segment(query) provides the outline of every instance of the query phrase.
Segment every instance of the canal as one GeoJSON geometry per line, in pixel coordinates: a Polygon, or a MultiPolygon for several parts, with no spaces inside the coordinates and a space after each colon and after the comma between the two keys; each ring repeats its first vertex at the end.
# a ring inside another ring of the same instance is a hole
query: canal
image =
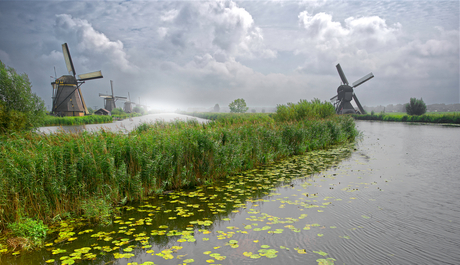
{"type": "Polygon", "coordinates": [[[110,225],[94,226],[83,222],[79,225],[62,221],[60,229],[47,240],[45,249],[2,259],[1,264],[460,264],[460,163],[460,128],[435,125],[421,125],[401,123],[357,121],[357,127],[362,132],[361,139],[354,147],[343,147],[311,153],[231,177],[221,182],[191,190],[176,191],[161,195],[154,195],[143,201],[118,207],[110,225]]]}

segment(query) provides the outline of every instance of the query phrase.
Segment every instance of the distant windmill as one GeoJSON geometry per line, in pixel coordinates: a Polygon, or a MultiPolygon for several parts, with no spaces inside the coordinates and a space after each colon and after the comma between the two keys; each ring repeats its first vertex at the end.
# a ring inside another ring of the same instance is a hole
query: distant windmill
{"type": "Polygon", "coordinates": [[[114,96],[113,87],[113,82],[114,81],[110,80],[111,86],[111,90],[112,94],[111,95],[103,94],[100,93],[99,96],[100,97],[104,98],[104,109],[105,109],[111,112],[114,109],[116,109],[116,105],[115,103],[118,99],[122,99],[126,100],[128,98],[126,97],[118,96],[114,96]]]}
{"type": "Polygon", "coordinates": [[[132,102],[130,98],[129,91],[128,94],[128,101],[125,101],[124,106],[124,111],[127,113],[131,113],[133,112],[133,108],[132,105],[136,103],[134,102],[132,102]]]}
{"type": "Polygon", "coordinates": [[[354,108],[350,103],[352,99],[353,99],[358,107],[361,114],[365,114],[366,113],[359,101],[353,89],[374,77],[373,73],[370,73],[360,79],[356,81],[350,86],[341,68],[340,64],[337,64],[336,67],[343,83],[337,89],[337,95],[330,99],[333,103],[335,107],[337,114],[346,114],[353,113],[351,114],[357,113],[354,108]]]}
{"type": "Polygon", "coordinates": [[[103,77],[101,71],[98,71],[80,75],[76,79],[76,73],[70,54],[67,43],[62,44],[63,53],[67,69],[70,75],[64,75],[54,81],[51,84],[53,88],[52,98],[53,104],[51,113],[58,116],[83,116],[89,114],[84,100],[82,94],[80,87],[87,80],[95,79],[103,77]]]}

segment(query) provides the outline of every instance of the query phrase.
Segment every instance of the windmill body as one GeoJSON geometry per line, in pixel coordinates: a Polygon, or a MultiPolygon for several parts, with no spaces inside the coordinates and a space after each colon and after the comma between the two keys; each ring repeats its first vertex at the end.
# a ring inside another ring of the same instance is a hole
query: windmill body
{"type": "Polygon", "coordinates": [[[359,101],[353,89],[362,84],[375,76],[371,73],[356,81],[350,86],[346,77],[344,73],[341,68],[340,64],[337,64],[336,67],[338,71],[340,77],[343,83],[337,89],[337,95],[330,99],[334,106],[337,114],[354,114],[359,113],[364,114],[366,113],[359,101]],[[359,111],[356,111],[351,102],[353,99],[358,107],[359,111]]]}
{"type": "Polygon", "coordinates": [[[123,107],[124,112],[128,113],[132,113],[133,112],[133,108],[132,105],[135,104],[135,103],[130,100],[130,96],[128,91],[128,100],[124,102],[124,109],[123,107]]]}
{"type": "Polygon", "coordinates": [[[70,75],[64,75],[58,78],[53,82],[51,84],[53,89],[52,94],[53,107],[51,113],[58,116],[83,116],[89,114],[80,87],[87,80],[94,79],[103,77],[101,71],[98,71],[86,74],[78,75],[77,79],[76,74],[67,44],[65,42],[62,46],[65,62],[70,75]]]}

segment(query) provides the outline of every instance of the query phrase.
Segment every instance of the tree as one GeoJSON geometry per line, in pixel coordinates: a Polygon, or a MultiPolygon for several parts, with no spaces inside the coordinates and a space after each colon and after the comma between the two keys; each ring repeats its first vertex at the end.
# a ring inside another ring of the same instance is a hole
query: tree
{"type": "Polygon", "coordinates": [[[219,104],[215,104],[214,108],[214,112],[219,112],[220,111],[220,107],[219,104]]]}
{"type": "Polygon", "coordinates": [[[423,100],[422,98],[419,100],[415,98],[410,98],[410,102],[405,104],[406,111],[408,115],[422,115],[426,113],[426,105],[423,100]]]}
{"type": "Polygon", "coordinates": [[[145,113],[145,112],[144,108],[139,106],[135,106],[133,109],[133,112],[138,113],[144,115],[145,113]]]}
{"type": "Polygon", "coordinates": [[[26,73],[20,75],[16,73],[15,69],[7,66],[0,61],[0,133],[6,133],[11,131],[30,130],[35,129],[43,124],[46,113],[45,105],[43,100],[30,90],[32,86],[26,73]]]}
{"type": "Polygon", "coordinates": [[[246,103],[244,99],[236,99],[231,103],[229,104],[230,112],[235,113],[244,113],[249,109],[246,105],[246,103]]]}
{"type": "Polygon", "coordinates": [[[120,107],[118,108],[116,108],[111,111],[111,115],[122,115],[126,114],[122,108],[120,107]]]}

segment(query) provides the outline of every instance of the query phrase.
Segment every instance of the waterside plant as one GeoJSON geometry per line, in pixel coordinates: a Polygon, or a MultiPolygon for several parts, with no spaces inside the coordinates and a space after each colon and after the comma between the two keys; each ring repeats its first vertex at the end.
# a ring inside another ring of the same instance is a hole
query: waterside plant
{"type": "Polygon", "coordinates": [[[92,124],[107,123],[111,123],[113,119],[112,116],[106,115],[108,116],[102,115],[92,115],[77,117],[70,116],[64,117],[60,117],[52,116],[48,115],[44,120],[44,126],[66,126],[77,125],[92,124]]]}
{"type": "MultiPolygon", "coordinates": [[[[17,212],[23,210],[24,216],[49,223],[57,216],[73,215],[93,218],[110,214],[110,206],[133,200],[139,200],[149,195],[179,188],[207,184],[244,170],[251,169],[293,155],[302,154],[310,150],[325,148],[329,146],[354,140],[357,134],[353,120],[350,116],[337,116],[333,114],[324,118],[305,116],[303,120],[264,116],[250,121],[232,122],[221,122],[217,121],[201,124],[193,120],[189,121],[159,122],[142,125],[129,134],[116,133],[102,130],[94,133],[83,132],[76,134],[62,132],[46,135],[29,132],[12,134],[0,138],[0,229],[4,229],[10,224],[18,221],[17,212]]],[[[311,104],[330,104],[313,102],[311,104]]]]}

